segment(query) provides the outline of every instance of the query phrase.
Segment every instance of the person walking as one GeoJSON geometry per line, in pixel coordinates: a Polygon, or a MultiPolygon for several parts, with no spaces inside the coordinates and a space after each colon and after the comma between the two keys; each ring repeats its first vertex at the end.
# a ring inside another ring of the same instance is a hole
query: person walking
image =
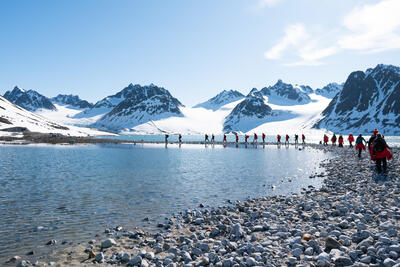
{"type": "Polygon", "coordinates": [[[338,144],[339,147],[343,147],[344,141],[344,139],[342,135],[340,133],[338,140],[338,142],[339,146],[338,144]]]}
{"type": "Polygon", "coordinates": [[[235,135],[235,139],[237,145],[239,142],[239,137],[237,133],[235,135]]]}
{"type": "Polygon", "coordinates": [[[285,146],[286,144],[289,145],[289,138],[290,138],[288,134],[286,134],[286,137],[285,146]]]}
{"type": "Polygon", "coordinates": [[[296,133],[295,135],[295,144],[298,144],[298,137],[299,137],[296,133]]]}
{"type": "Polygon", "coordinates": [[[245,134],[245,143],[247,146],[249,135],[245,134]]]}
{"type": "Polygon", "coordinates": [[[263,132],[262,135],[262,139],[264,145],[265,143],[265,138],[266,136],[263,132]]]}
{"type": "Polygon", "coordinates": [[[182,142],[182,136],[183,135],[179,134],[178,138],[180,145],[182,142]]]}
{"type": "Polygon", "coordinates": [[[207,143],[209,142],[209,138],[208,134],[205,134],[205,138],[204,142],[207,143]]]}
{"type": "Polygon", "coordinates": [[[332,145],[332,146],[336,146],[336,142],[337,138],[335,134],[334,133],[331,139],[332,145]]]}
{"type": "Polygon", "coordinates": [[[370,155],[372,161],[373,159],[373,143],[376,138],[378,133],[379,133],[377,129],[374,129],[373,133],[369,139],[368,142],[368,148],[370,155]]]}
{"type": "Polygon", "coordinates": [[[352,144],[354,141],[354,137],[352,133],[350,133],[348,137],[349,145],[350,148],[354,147],[353,146],[353,144],[352,144]]]}
{"type": "Polygon", "coordinates": [[[223,143],[226,144],[227,142],[227,137],[225,133],[223,136],[223,143]]]}
{"type": "Polygon", "coordinates": [[[323,138],[324,144],[324,146],[327,146],[328,144],[329,138],[325,133],[323,138]]]}
{"type": "Polygon", "coordinates": [[[253,145],[256,144],[257,144],[258,136],[255,132],[253,138],[253,145]]]}
{"type": "Polygon", "coordinates": [[[389,149],[389,147],[384,139],[381,134],[378,133],[373,143],[373,153],[374,157],[373,157],[376,163],[377,170],[378,174],[382,173],[382,164],[383,166],[383,172],[386,173],[387,171],[387,160],[391,160],[392,156],[391,152],[387,149],[389,149]]]}
{"type": "Polygon", "coordinates": [[[306,138],[304,134],[302,134],[302,143],[305,144],[305,140],[306,138]]]}
{"type": "Polygon", "coordinates": [[[362,134],[359,134],[359,135],[356,140],[356,141],[355,145],[356,144],[355,148],[357,152],[358,150],[358,156],[360,159],[361,155],[362,150],[366,151],[366,148],[364,144],[368,143],[367,142],[362,136],[362,134]]]}
{"type": "Polygon", "coordinates": [[[214,144],[215,140],[215,138],[214,134],[212,134],[211,139],[212,144],[214,144]]]}
{"type": "Polygon", "coordinates": [[[277,138],[277,143],[280,144],[281,142],[281,137],[278,133],[277,138]]]}
{"type": "Polygon", "coordinates": [[[165,134],[165,145],[169,144],[168,143],[168,139],[169,135],[167,134],[165,134]]]}

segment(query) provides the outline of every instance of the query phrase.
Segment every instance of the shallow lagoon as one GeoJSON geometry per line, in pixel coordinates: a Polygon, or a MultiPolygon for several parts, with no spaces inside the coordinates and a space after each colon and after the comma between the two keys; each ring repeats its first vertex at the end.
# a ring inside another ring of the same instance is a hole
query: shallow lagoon
{"type": "Polygon", "coordinates": [[[322,179],[310,179],[309,176],[324,171],[318,167],[320,162],[333,156],[310,148],[300,149],[271,146],[242,148],[198,145],[169,145],[167,149],[161,145],[113,145],[43,146],[34,145],[30,146],[0,146],[0,263],[14,255],[22,255],[33,249],[38,256],[46,250],[45,244],[52,239],[56,239],[60,243],[65,240],[67,244],[89,239],[106,227],[121,225],[128,228],[139,226],[151,229],[165,217],[187,208],[197,208],[201,202],[206,206],[226,205],[228,200],[242,200],[249,197],[300,192],[302,188],[311,185],[318,187],[322,179]],[[149,222],[142,220],[149,217],[149,222]]]}

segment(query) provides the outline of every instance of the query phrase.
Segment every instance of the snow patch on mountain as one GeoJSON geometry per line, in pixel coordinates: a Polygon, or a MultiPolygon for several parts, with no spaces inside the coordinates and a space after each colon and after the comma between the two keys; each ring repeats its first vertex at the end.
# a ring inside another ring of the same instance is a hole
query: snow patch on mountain
{"type": "Polygon", "coordinates": [[[241,93],[237,91],[233,90],[223,90],[222,92],[205,102],[196,105],[192,108],[202,108],[209,109],[215,111],[228,104],[244,98],[245,96],[241,93]]]}
{"type": "MultiPolygon", "coordinates": [[[[32,132],[51,133],[59,133],[65,135],[77,136],[100,135],[109,135],[111,134],[94,129],[77,127],[73,126],[67,126],[54,122],[39,115],[28,111],[17,105],[0,96],[0,130],[4,130],[9,128],[20,127],[25,128],[32,132]]],[[[2,131],[0,131],[0,135],[7,135],[2,131]]]]}

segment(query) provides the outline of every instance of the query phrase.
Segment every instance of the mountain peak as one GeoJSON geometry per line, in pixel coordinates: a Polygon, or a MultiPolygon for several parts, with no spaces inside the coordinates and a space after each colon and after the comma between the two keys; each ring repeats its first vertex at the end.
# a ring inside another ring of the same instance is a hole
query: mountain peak
{"type": "Polygon", "coordinates": [[[8,91],[4,94],[4,98],[5,98],[17,105],[27,110],[31,111],[35,111],[38,109],[43,109],[56,110],[56,108],[51,102],[48,98],[40,94],[34,90],[30,90],[26,91],[22,89],[17,86],[16,85],[12,91],[8,91]]]}
{"type": "Polygon", "coordinates": [[[15,91],[18,92],[16,91],[24,92],[26,91],[18,86],[15,86],[13,89],[13,91],[15,91]]]}
{"type": "Polygon", "coordinates": [[[228,90],[224,89],[223,91],[212,98],[204,102],[198,104],[193,107],[196,108],[202,108],[209,109],[215,111],[228,104],[239,100],[245,97],[243,94],[235,90],[228,90]]]}
{"type": "Polygon", "coordinates": [[[94,107],[93,106],[93,104],[88,102],[88,101],[80,99],[80,97],[76,95],[68,94],[70,95],[64,94],[58,94],[57,96],[52,98],[51,101],[53,101],[55,103],[62,105],[67,105],[71,107],[83,109],[90,108],[94,107]]]}

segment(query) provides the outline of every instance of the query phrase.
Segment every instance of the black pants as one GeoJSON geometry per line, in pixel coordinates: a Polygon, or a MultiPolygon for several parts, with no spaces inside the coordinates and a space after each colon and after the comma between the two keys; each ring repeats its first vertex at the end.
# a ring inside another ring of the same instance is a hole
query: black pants
{"type": "Polygon", "coordinates": [[[377,158],[376,160],[377,172],[380,173],[382,172],[382,166],[381,166],[383,162],[383,171],[386,172],[387,170],[387,161],[386,157],[384,158],[377,158]]]}
{"type": "Polygon", "coordinates": [[[362,149],[360,147],[358,150],[358,157],[361,157],[362,149]]]}

